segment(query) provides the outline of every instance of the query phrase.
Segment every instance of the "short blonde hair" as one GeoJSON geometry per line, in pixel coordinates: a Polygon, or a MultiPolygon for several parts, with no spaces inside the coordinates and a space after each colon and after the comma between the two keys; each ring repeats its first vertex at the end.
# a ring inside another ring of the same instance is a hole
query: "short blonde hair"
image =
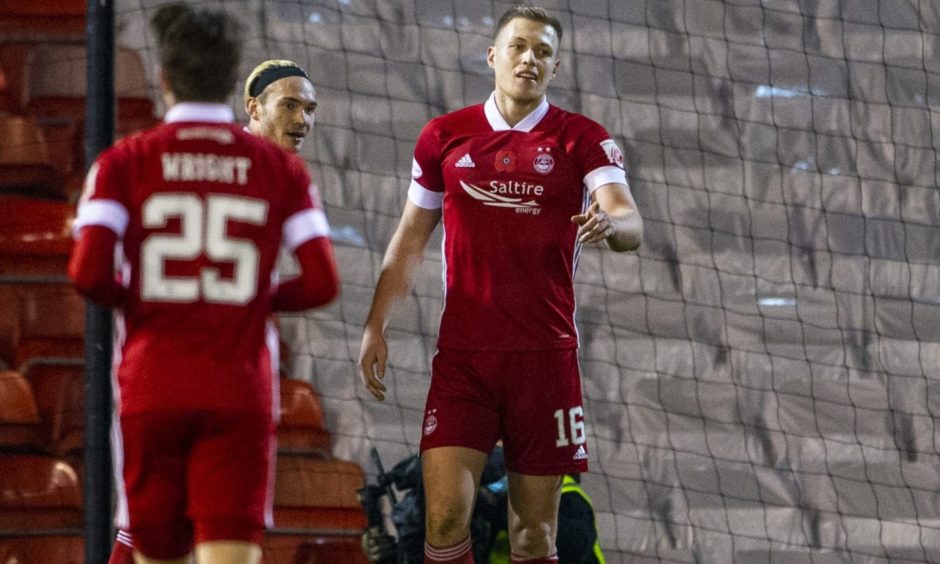
{"type": "Polygon", "coordinates": [[[299,69],[306,77],[306,74],[300,66],[293,61],[280,59],[271,59],[261,63],[254,68],[245,81],[243,92],[245,101],[252,97],[250,93],[252,86],[261,74],[270,69],[275,68],[294,68],[299,69]]]}

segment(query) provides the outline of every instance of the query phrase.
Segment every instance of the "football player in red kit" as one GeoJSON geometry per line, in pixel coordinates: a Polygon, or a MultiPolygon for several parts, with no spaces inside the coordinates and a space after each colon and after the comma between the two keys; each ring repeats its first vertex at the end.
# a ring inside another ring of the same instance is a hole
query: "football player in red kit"
{"type": "Polygon", "coordinates": [[[238,24],[224,13],[173,4],[159,8],[150,23],[156,37],[164,100],[168,109],[163,125],[124,140],[102,154],[89,171],[75,226],[77,239],[68,274],[81,292],[99,303],[117,308],[115,461],[119,468],[117,526],[133,534],[136,562],[189,562],[192,552],[200,563],[258,563],[263,530],[270,517],[270,484],[277,395],[265,325],[271,311],[307,309],[330,302],[337,294],[338,282],[326,218],[315,202],[306,165],[274,144],[245,133],[225,101],[234,87],[239,59],[238,24]],[[295,253],[302,273],[296,278],[273,285],[270,279],[281,244],[295,253]]]}
{"type": "MultiPolygon", "coordinates": [[[[288,152],[298,153],[314,123],[314,113],[317,107],[316,93],[313,83],[299,65],[289,60],[273,59],[262,62],[254,68],[245,81],[243,98],[249,119],[245,131],[276,143],[288,152]]],[[[108,564],[133,564],[132,550],[133,544],[131,534],[119,529],[108,564]]],[[[278,375],[279,359],[277,344],[279,340],[275,323],[271,319],[267,326],[268,344],[275,344],[269,348],[272,357],[272,373],[278,375]]]]}
{"type": "Polygon", "coordinates": [[[424,419],[421,447],[426,503],[425,562],[471,564],[469,526],[476,487],[488,455],[498,439],[504,440],[509,492],[509,531],[513,562],[556,562],[554,543],[562,475],[586,471],[588,459],[578,363],[573,281],[581,245],[604,241],[614,252],[632,251],[641,244],[642,221],[628,187],[621,150],[602,125],[548,103],[545,91],[559,69],[560,22],[541,8],[523,5],[511,8],[500,19],[486,59],[495,72],[495,91],[486,102],[430,120],[417,141],[407,203],[386,255],[364,331],[359,367],[364,384],[381,401],[387,388],[382,384],[388,351],[383,332],[394,304],[406,296],[430,235],[440,221],[443,225],[444,304],[424,419]]]}

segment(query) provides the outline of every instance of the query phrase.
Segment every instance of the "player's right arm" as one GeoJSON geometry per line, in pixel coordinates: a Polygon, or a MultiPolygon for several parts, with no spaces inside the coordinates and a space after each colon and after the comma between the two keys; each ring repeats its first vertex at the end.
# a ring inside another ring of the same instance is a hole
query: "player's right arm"
{"type": "Polygon", "coordinates": [[[126,288],[119,283],[115,275],[115,247],[125,232],[129,219],[128,211],[121,201],[119,189],[123,182],[119,179],[119,167],[114,165],[115,153],[113,149],[102,154],[89,170],[73,228],[75,242],[68,266],[68,274],[74,286],[82,295],[100,304],[110,307],[120,307],[124,303],[127,293],[126,288]]]}
{"type": "Polygon", "coordinates": [[[415,274],[422,262],[426,246],[441,217],[441,208],[425,208],[408,201],[403,212],[400,222],[391,240],[385,255],[381,272],[365,325],[358,366],[363,383],[376,400],[383,400],[386,388],[381,381],[385,372],[387,356],[387,345],[384,334],[389,315],[394,306],[405,298],[414,281],[415,274]]]}
{"type": "Polygon", "coordinates": [[[106,227],[94,225],[83,228],[79,231],[68,266],[68,276],[79,293],[95,302],[108,307],[120,307],[126,299],[126,289],[115,278],[114,261],[115,246],[118,239],[118,234],[106,227]]]}

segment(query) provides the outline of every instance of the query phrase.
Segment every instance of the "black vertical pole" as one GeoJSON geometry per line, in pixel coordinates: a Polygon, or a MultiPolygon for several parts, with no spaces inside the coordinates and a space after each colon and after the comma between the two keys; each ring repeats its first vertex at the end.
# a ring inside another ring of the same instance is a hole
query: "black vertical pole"
{"type": "MultiPolygon", "coordinates": [[[[111,518],[112,471],[109,434],[111,421],[112,401],[110,374],[112,350],[112,316],[109,310],[87,301],[85,328],[85,375],[86,415],[84,467],[85,564],[106,564],[112,543],[111,518]]],[[[85,162],[89,167],[101,151],[112,144],[115,120],[114,67],[114,13],[112,0],[88,0],[87,27],[87,81],[85,139],[85,162]]]]}

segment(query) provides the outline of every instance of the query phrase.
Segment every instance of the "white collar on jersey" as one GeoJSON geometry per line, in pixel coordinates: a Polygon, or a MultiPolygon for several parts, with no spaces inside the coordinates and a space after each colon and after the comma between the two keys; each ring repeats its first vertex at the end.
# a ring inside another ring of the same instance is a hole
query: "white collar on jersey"
{"type": "Polygon", "coordinates": [[[537,125],[547,113],[549,109],[549,104],[546,97],[542,101],[534,110],[514,126],[510,126],[503,117],[498,108],[496,102],[496,92],[494,91],[484,105],[485,114],[488,121],[494,131],[504,131],[511,130],[520,131],[528,133],[537,125]]]}
{"type": "Polygon", "coordinates": [[[218,103],[186,102],[182,102],[174,105],[166,112],[164,119],[165,123],[182,122],[221,123],[229,123],[234,122],[234,113],[229,105],[218,103]]]}

